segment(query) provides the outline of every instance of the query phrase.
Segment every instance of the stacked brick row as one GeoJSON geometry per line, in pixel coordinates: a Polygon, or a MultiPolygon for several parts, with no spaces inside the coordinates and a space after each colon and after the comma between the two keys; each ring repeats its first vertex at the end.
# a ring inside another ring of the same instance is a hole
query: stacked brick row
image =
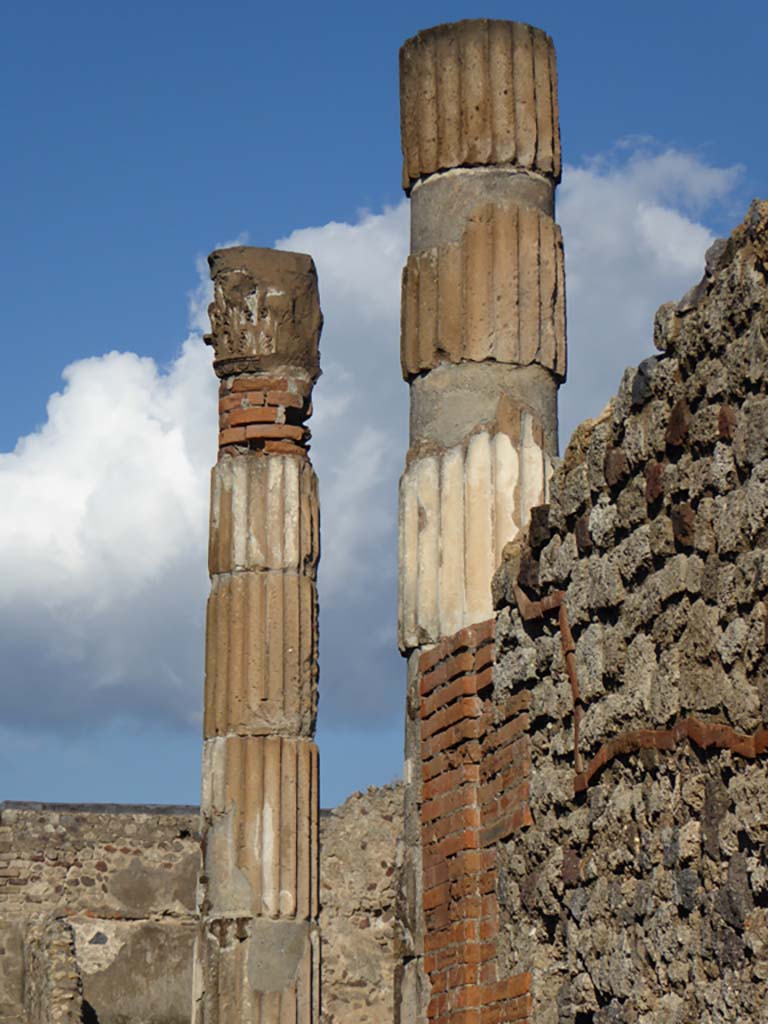
{"type": "Polygon", "coordinates": [[[426,1018],[435,1024],[494,1024],[530,1020],[530,974],[505,974],[497,961],[499,922],[495,841],[511,836],[530,823],[528,800],[527,718],[524,701],[510,702],[498,716],[492,702],[492,676],[494,653],[494,620],[463,629],[422,656],[420,666],[422,769],[421,801],[425,939],[424,967],[431,986],[426,1018]]]}
{"type": "Polygon", "coordinates": [[[765,965],[768,887],[768,391],[768,203],[754,203],[742,226],[708,252],[705,278],[680,301],[660,308],[654,334],[659,353],[626,373],[619,392],[600,417],[578,428],[553,479],[551,504],[535,511],[524,543],[510,548],[495,583],[499,656],[495,677],[497,702],[529,693],[532,829],[498,848],[507,888],[501,909],[505,940],[500,956],[532,972],[533,1020],[556,1002],[563,1018],[601,1021],[676,1020],[751,1020],[768,995],[765,965]]]}
{"type": "Polygon", "coordinates": [[[311,414],[311,382],[289,377],[276,377],[265,373],[226,377],[219,384],[219,448],[226,448],[237,445],[269,453],[292,454],[304,454],[311,433],[304,422],[311,414]]]}

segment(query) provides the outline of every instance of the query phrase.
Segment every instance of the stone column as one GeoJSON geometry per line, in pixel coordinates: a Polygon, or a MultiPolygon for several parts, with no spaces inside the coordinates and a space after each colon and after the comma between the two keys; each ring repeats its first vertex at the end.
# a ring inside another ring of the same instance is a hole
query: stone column
{"type": "Polygon", "coordinates": [[[209,342],[215,349],[214,369],[220,380],[219,458],[212,472],[209,566],[212,582],[207,621],[202,812],[203,865],[199,893],[200,924],[195,956],[193,1024],[315,1024],[319,1019],[318,852],[318,760],[314,737],[317,689],[317,615],[316,576],[319,548],[317,481],[307,454],[312,387],[319,374],[318,341],[322,323],[314,264],[309,256],[246,247],[215,251],[209,259],[214,287],[209,342]]]}
{"type": "Polygon", "coordinates": [[[561,169],[555,54],[550,38],[539,29],[506,21],[470,20],[426,30],[406,42],[400,52],[401,124],[404,190],[411,196],[411,251],[403,274],[401,363],[411,396],[410,447],[400,486],[399,644],[409,661],[408,714],[406,729],[406,844],[405,885],[408,901],[401,989],[401,1020],[419,1020],[427,1000],[422,966],[419,728],[416,663],[423,650],[464,627],[492,617],[491,579],[505,546],[526,525],[532,507],[547,500],[552,457],[557,454],[557,390],[566,370],[563,243],[554,216],[554,191],[561,169]]]}

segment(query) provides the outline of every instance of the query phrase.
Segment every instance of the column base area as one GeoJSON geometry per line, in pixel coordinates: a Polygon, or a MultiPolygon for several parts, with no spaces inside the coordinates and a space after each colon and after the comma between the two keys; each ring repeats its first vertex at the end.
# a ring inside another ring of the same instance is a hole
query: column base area
{"type": "Polygon", "coordinates": [[[306,921],[236,918],[214,918],[201,922],[196,945],[195,984],[193,1024],[312,1024],[319,1019],[319,938],[315,924],[306,921]]]}

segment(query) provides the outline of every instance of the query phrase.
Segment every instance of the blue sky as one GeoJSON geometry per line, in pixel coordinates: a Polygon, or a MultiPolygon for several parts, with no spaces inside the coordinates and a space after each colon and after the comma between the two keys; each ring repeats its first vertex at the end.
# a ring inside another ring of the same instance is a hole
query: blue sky
{"type": "Polygon", "coordinates": [[[768,163],[763,88],[768,12],[761,3],[713,4],[506,3],[310,4],[86,3],[13,5],[2,17],[0,72],[4,158],[0,167],[0,214],[4,345],[0,423],[0,799],[196,802],[198,793],[207,468],[214,457],[214,379],[201,341],[206,293],[199,260],[215,245],[241,239],[257,245],[286,244],[315,254],[326,316],[313,454],[323,495],[320,745],[325,805],[398,774],[404,669],[394,648],[395,489],[404,454],[408,396],[398,366],[398,275],[407,244],[407,214],[400,191],[397,50],[404,38],[437,22],[480,16],[528,20],[552,34],[558,51],[565,174],[559,201],[568,259],[570,379],[563,393],[561,440],[616,389],[623,367],[650,354],[651,317],[658,302],[679,296],[699,275],[706,244],[736,224],[753,195],[768,196],[768,163]]]}

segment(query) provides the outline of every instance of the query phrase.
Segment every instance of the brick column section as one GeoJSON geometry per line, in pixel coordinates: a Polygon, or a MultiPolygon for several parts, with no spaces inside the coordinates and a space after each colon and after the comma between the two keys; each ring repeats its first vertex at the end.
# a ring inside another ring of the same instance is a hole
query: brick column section
{"type": "Polygon", "coordinates": [[[423,855],[424,966],[431,987],[427,1015],[430,1024],[506,1024],[511,1021],[529,1023],[531,1018],[530,973],[505,976],[498,967],[496,940],[500,929],[496,885],[496,843],[531,823],[529,796],[530,756],[528,730],[528,692],[520,692],[498,708],[491,701],[494,652],[494,619],[462,630],[420,657],[422,780],[421,836],[423,855]]]}
{"type": "Polygon", "coordinates": [[[504,547],[526,527],[531,508],[547,500],[552,457],[557,454],[557,392],[566,370],[564,259],[561,232],[554,220],[554,190],[560,178],[561,162],[555,54],[551,39],[542,30],[507,21],[471,20],[429,28],[406,42],[400,52],[401,125],[404,189],[411,199],[411,251],[403,273],[401,366],[410,388],[410,445],[400,486],[399,537],[399,646],[409,660],[406,735],[406,778],[403,937],[399,1006],[401,1024],[421,1022],[430,997],[422,960],[424,949],[420,816],[420,658],[433,644],[493,615],[490,583],[504,547]]]}
{"type": "Polygon", "coordinates": [[[317,682],[317,618],[316,571],[319,553],[317,482],[307,452],[311,389],[319,373],[318,341],[322,323],[314,264],[308,256],[246,247],[215,251],[209,259],[214,287],[209,342],[215,349],[214,369],[220,379],[220,455],[212,474],[209,568],[212,581],[207,623],[202,808],[203,863],[199,889],[199,930],[195,956],[193,1024],[315,1024],[319,1019],[318,856],[318,760],[314,737],[317,682]]]}

